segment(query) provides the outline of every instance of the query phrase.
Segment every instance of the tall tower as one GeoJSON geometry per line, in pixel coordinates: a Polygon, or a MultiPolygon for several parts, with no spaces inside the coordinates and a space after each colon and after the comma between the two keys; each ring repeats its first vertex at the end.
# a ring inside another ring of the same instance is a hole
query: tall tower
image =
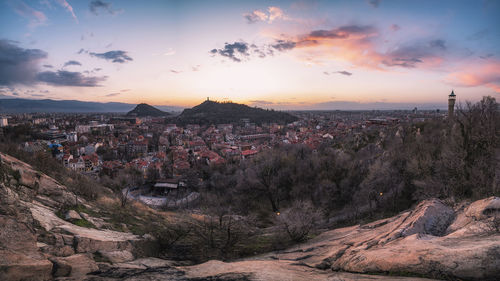
{"type": "Polygon", "coordinates": [[[448,116],[450,119],[453,118],[454,114],[454,109],[456,98],[456,96],[453,90],[452,90],[451,94],[448,97],[448,116]]]}

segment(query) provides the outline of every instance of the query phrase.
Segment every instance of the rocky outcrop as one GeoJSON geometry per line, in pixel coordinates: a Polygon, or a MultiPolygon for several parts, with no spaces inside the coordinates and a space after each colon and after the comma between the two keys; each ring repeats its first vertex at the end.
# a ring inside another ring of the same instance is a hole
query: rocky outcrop
{"type": "Polygon", "coordinates": [[[0,280],[47,280],[51,279],[52,263],[43,255],[39,251],[36,242],[36,237],[32,230],[26,224],[5,216],[0,216],[0,276],[0,280]]]}
{"type": "Polygon", "coordinates": [[[159,279],[169,273],[169,280],[431,280],[422,277],[443,279],[478,280],[496,280],[500,273],[500,235],[498,231],[499,198],[492,197],[459,207],[455,210],[436,199],[424,201],[412,210],[391,218],[376,221],[370,224],[341,228],[325,232],[307,243],[282,251],[233,262],[210,261],[202,264],[191,266],[176,266],[166,261],[147,266],[143,264],[131,262],[116,264],[93,273],[89,280],[126,280],[159,279]],[[397,277],[403,275],[413,277],[397,277]]]}
{"type": "Polygon", "coordinates": [[[453,208],[436,199],[425,200],[411,210],[392,217],[367,224],[335,229],[325,232],[309,241],[286,250],[232,262],[211,261],[193,266],[182,266],[173,262],[152,258],[136,258],[148,256],[155,241],[147,235],[141,237],[128,233],[101,228],[107,225],[102,218],[95,218],[86,213],[73,210],[66,221],[57,215],[58,208],[77,202],[93,214],[92,206],[49,177],[35,171],[28,165],[11,157],[1,155],[3,160],[13,169],[21,172],[0,183],[0,280],[50,280],[56,278],[63,280],[156,280],[160,279],[175,280],[429,280],[420,277],[444,279],[477,280],[496,280],[500,273],[500,198],[492,197],[470,203],[465,203],[453,208]],[[71,223],[82,220],[93,223],[92,228],[82,227],[71,223]]]}
{"type": "Polygon", "coordinates": [[[83,215],[74,210],[69,210],[64,216],[67,220],[62,219],[55,214],[63,206],[78,204],[92,207],[50,177],[35,171],[27,164],[7,155],[0,154],[0,159],[10,173],[4,181],[0,182],[0,280],[51,280],[55,277],[67,277],[73,280],[81,280],[85,275],[98,269],[97,265],[92,256],[98,251],[111,262],[126,262],[134,259],[134,243],[145,243],[149,241],[133,234],[102,229],[87,228],[78,226],[72,223],[82,220],[82,216],[88,221],[100,222],[99,218],[93,218],[87,214],[83,215]]]}
{"type": "Polygon", "coordinates": [[[0,154],[3,163],[8,166],[13,170],[19,171],[21,177],[18,185],[18,189],[16,192],[24,195],[22,200],[27,201],[36,200],[49,207],[56,208],[65,205],[72,205],[76,203],[82,204],[84,201],[71,192],[65,187],[52,178],[40,172],[36,171],[28,164],[8,155],[0,154]]]}
{"type": "Polygon", "coordinates": [[[307,267],[300,264],[289,261],[251,260],[227,263],[219,261],[211,261],[195,266],[177,266],[171,262],[153,258],[147,258],[128,263],[114,264],[111,266],[102,267],[97,271],[87,276],[87,280],[125,280],[129,281],[136,280],[154,280],[187,281],[215,280],[220,281],[281,280],[307,281],[314,280],[336,280],[351,281],[366,280],[411,281],[409,280],[419,281],[430,280],[425,278],[405,277],[397,277],[357,274],[342,272],[336,272],[307,267]]]}
{"type": "Polygon", "coordinates": [[[361,273],[407,273],[438,278],[452,278],[482,280],[493,280],[500,275],[500,234],[495,224],[499,209],[497,203],[500,198],[492,197],[471,204],[455,214],[454,210],[436,199],[424,201],[413,210],[391,218],[377,221],[370,224],[338,229],[326,232],[305,244],[282,253],[275,253],[266,257],[299,262],[311,267],[361,273]]]}
{"type": "Polygon", "coordinates": [[[53,257],[50,259],[54,264],[53,277],[71,277],[80,280],[84,278],[87,274],[98,270],[99,269],[96,263],[89,254],[78,254],[67,257],[53,257]]]}

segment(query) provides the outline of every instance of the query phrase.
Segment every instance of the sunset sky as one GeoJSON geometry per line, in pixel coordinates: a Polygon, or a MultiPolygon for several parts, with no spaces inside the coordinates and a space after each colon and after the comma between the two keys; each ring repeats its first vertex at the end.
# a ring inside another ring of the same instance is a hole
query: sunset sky
{"type": "Polygon", "coordinates": [[[454,89],[460,101],[475,101],[486,95],[500,98],[500,1],[391,1],[387,0],[335,1],[104,1],[66,0],[18,1],[0,1],[0,96],[37,99],[69,99],[106,102],[111,101],[192,107],[208,97],[221,101],[230,100],[257,106],[281,109],[335,109],[387,103],[388,107],[433,106],[445,105],[448,94],[454,89]]]}

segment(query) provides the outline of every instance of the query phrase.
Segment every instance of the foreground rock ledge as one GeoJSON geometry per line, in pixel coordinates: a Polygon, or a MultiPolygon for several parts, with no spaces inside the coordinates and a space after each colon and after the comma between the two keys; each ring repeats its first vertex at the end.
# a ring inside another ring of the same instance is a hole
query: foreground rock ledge
{"type": "MultiPolygon", "coordinates": [[[[29,165],[9,156],[1,155],[3,163],[20,172],[21,178],[14,189],[8,182],[0,182],[0,280],[126,280],[384,280],[426,280],[414,277],[392,277],[397,276],[424,276],[429,278],[471,280],[497,280],[500,275],[500,198],[492,197],[459,206],[454,209],[435,199],[424,201],[413,209],[390,218],[363,225],[341,228],[325,232],[308,242],[286,250],[267,254],[234,262],[211,261],[193,266],[176,266],[173,262],[152,258],[134,259],[147,241],[133,234],[100,229],[92,229],[76,226],[56,216],[55,210],[65,204],[74,204],[76,196],[65,187],[49,177],[33,170],[29,165]],[[96,252],[114,264],[94,260],[96,252]],[[390,274],[390,276],[367,274],[390,274]]],[[[78,204],[86,204],[79,197],[78,204]]]]}
{"type": "Polygon", "coordinates": [[[454,210],[437,199],[428,200],[421,203],[414,209],[391,218],[381,220],[368,224],[336,229],[322,234],[308,242],[281,252],[276,252],[235,262],[211,261],[193,266],[175,266],[159,263],[155,266],[143,266],[137,269],[137,263],[120,264],[101,272],[95,272],[89,280],[242,280],[412,280],[429,280],[418,276],[441,279],[480,280],[496,280],[500,274],[500,235],[498,230],[500,214],[500,198],[490,197],[454,210]],[[397,277],[397,275],[410,276],[416,277],[397,277]]]}

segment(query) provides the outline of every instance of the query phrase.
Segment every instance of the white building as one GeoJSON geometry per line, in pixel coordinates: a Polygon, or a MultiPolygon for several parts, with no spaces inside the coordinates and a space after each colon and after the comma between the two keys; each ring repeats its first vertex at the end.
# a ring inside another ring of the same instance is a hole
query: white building
{"type": "Polygon", "coordinates": [[[0,117],[0,127],[4,127],[8,126],[8,119],[5,117],[0,117]]]}
{"type": "Polygon", "coordinates": [[[66,139],[71,142],[77,142],[78,140],[77,133],[75,132],[70,132],[66,134],[66,139]]]}

